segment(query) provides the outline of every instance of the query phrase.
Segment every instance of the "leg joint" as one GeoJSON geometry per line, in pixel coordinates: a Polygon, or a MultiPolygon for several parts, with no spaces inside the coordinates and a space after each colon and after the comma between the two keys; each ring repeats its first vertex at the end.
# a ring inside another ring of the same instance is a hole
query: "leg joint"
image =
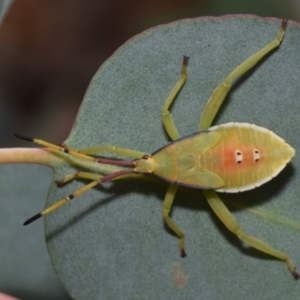
{"type": "Polygon", "coordinates": [[[164,209],[163,210],[162,214],[164,218],[169,218],[169,211],[164,209]]]}

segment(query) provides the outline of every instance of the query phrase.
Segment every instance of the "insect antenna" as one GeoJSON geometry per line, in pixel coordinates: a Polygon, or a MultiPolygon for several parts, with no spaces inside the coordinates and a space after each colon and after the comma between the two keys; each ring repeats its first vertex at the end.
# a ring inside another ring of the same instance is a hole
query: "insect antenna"
{"type": "MultiPolygon", "coordinates": [[[[102,183],[107,182],[119,177],[129,174],[136,173],[135,169],[128,168],[102,177],[84,186],[76,191],[70,195],[60,200],[44,210],[25,221],[23,225],[27,225],[38,219],[43,216],[55,210],[66,203],[70,200],[92,188],[102,183]]],[[[18,134],[13,134],[18,138],[41,145],[42,146],[48,147],[54,150],[60,151],[82,159],[96,162],[104,164],[108,164],[122,166],[134,166],[134,160],[118,160],[102,158],[97,158],[80,153],[70,148],[63,144],[57,145],[38,139],[18,134]]]]}
{"type": "Polygon", "coordinates": [[[51,206],[47,208],[43,211],[33,216],[24,222],[24,226],[29,224],[43,216],[55,210],[69,201],[90,189],[102,183],[110,181],[115,178],[134,173],[134,169],[125,169],[105,176],[86,185],[64,198],[55,203],[51,206]]]}
{"type": "Polygon", "coordinates": [[[32,142],[45,147],[51,148],[51,149],[66,153],[78,158],[90,161],[97,161],[97,158],[92,157],[87,155],[82,154],[69,148],[63,144],[58,145],[47,142],[46,141],[30,137],[18,134],[14,134],[14,136],[20,139],[26,140],[27,141],[32,142]]]}
{"type": "Polygon", "coordinates": [[[20,139],[35,143],[42,146],[48,147],[54,150],[62,152],[78,158],[90,161],[98,162],[98,163],[114,165],[123,166],[132,166],[133,164],[133,160],[125,160],[109,159],[93,157],[88,155],[83,154],[69,147],[62,143],[58,144],[58,145],[47,142],[46,141],[30,137],[18,134],[15,133],[14,136],[20,139]]]}

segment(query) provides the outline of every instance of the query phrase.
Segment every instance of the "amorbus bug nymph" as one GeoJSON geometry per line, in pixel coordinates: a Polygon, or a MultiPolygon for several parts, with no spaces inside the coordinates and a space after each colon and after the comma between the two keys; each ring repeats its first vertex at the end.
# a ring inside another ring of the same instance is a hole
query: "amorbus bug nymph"
{"type": "Polygon", "coordinates": [[[234,80],[246,72],[256,64],[267,54],[280,45],[288,21],[284,20],[276,38],[233,70],[215,90],[207,103],[199,123],[199,132],[182,138],[181,139],[168,108],[187,79],[187,71],[188,57],[184,57],[182,66],[181,75],[162,107],[162,119],[166,130],[173,142],[156,151],[151,155],[137,151],[108,145],[90,149],[74,150],[62,145],[56,145],[40,140],[19,135],[15,136],[58,151],[62,151],[80,159],[98,163],[118,165],[128,167],[123,170],[104,176],[97,174],[79,171],[68,175],[58,182],[62,184],[77,178],[85,178],[93,181],[88,184],[29,219],[23,224],[26,225],[58,208],[70,200],[101,183],[123,176],[134,173],[155,175],[170,184],[163,202],[163,217],[167,224],[178,236],[181,255],[185,256],[184,244],[185,238],[183,233],[174,222],[169,215],[177,189],[180,185],[195,189],[203,189],[208,202],[214,211],[227,228],[239,237],[242,241],[259,250],[286,262],[295,279],[299,277],[289,256],[277,250],[261,240],[245,234],[239,224],[215,192],[223,192],[234,193],[256,188],[276,176],[295,155],[295,150],[282,139],[269,130],[252,124],[244,123],[229,123],[211,127],[213,121],[234,80]],[[91,157],[91,154],[103,152],[107,151],[134,158],[133,160],[117,160],[91,157]]]}

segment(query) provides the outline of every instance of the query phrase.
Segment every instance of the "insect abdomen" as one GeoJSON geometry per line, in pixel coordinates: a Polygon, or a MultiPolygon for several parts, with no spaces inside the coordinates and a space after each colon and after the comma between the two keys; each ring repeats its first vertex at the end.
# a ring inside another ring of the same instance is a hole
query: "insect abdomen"
{"type": "Polygon", "coordinates": [[[271,131],[255,125],[246,123],[228,123],[210,128],[209,130],[220,133],[221,137],[217,145],[207,150],[201,157],[201,165],[206,169],[219,175],[225,182],[224,186],[216,191],[223,192],[236,192],[248,190],[255,188],[270,180],[274,177],[282,170],[295,154],[295,150],[282,139],[271,131]]]}

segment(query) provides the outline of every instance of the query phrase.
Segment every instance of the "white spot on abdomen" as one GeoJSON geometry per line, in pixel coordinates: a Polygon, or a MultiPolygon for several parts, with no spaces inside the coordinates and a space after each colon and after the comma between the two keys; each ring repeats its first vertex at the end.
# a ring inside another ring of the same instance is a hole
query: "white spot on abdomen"
{"type": "Polygon", "coordinates": [[[253,160],[256,162],[258,162],[260,158],[260,153],[258,149],[254,149],[253,152],[253,160]]]}
{"type": "Polygon", "coordinates": [[[241,151],[240,150],[236,150],[235,155],[236,163],[238,163],[238,164],[242,162],[243,158],[243,155],[241,151]]]}

